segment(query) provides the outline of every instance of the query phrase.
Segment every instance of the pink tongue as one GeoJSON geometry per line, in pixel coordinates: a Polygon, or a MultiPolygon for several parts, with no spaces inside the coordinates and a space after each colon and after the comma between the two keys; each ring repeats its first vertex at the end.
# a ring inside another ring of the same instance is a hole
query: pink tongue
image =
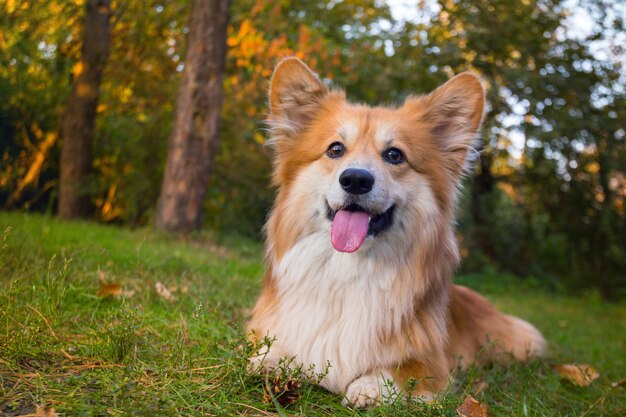
{"type": "Polygon", "coordinates": [[[331,230],[331,239],[333,247],[340,252],[346,252],[350,253],[358,250],[361,245],[367,236],[369,225],[369,215],[364,212],[352,212],[343,210],[339,210],[336,214],[332,223],[331,230]]]}

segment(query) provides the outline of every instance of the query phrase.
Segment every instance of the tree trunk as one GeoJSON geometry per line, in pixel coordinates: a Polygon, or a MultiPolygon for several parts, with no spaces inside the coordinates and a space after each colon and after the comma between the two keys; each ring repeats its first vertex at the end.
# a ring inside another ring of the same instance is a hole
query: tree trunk
{"type": "Polygon", "coordinates": [[[223,76],[225,64],[227,27],[230,15],[230,0],[193,0],[191,8],[188,42],[184,71],[176,105],[175,123],[169,142],[167,161],[155,221],[156,227],[177,233],[187,233],[200,228],[202,219],[202,205],[206,194],[212,163],[218,146],[220,117],[223,92],[223,76]]]}
{"type": "Polygon", "coordinates": [[[488,152],[484,152],[481,156],[479,162],[480,170],[473,178],[473,185],[471,191],[471,208],[473,224],[473,234],[474,244],[481,248],[483,252],[489,259],[493,261],[497,260],[497,255],[492,242],[489,220],[493,215],[492,208],[493,193],[495,186],[495,179],[491,171],[492,160],[491,156],[488,152]]]}
{"type": "Polygon", "coordinates": [[[71,93],[67,105],[62,127],[63,142],[61,156],[58,213],[60,217],[71,219],[85,216],[89,209],[89,197],[84,188],[84,182],[91,168],[92,162],[91,151],[100,86],[103,72],[110,51],[110,19],[111,13],[110,0],[87,0],[82,42],[81,59],[75,66],[71,93]]]}

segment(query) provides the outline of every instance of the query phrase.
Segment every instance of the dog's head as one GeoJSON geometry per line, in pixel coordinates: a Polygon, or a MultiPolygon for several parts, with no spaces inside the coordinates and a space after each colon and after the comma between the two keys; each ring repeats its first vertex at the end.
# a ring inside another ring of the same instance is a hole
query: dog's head
{"type": "Polygon", "coordinates": [[[274,72],[269,93],[270,115],[268,120],[271,131],[270,143],[276,150],[274,181],[281,189],[277,210],[289,210],[293,215],[281,214],[289,228],[305,235],[320,231],[329,231],[331,245],[339,252],[355,252],[366,241],[401,239],[413,236],[435,218],[452,215],[457,189],[482,118],[484,103],[483,87],[477,76],[467,73],[456,76],[429,95],[409,98],[399,107],[371,107],[348,103],[343,92],[329,90],[309,68],[296,58],[288,58],[279,63],[274,72]]]}

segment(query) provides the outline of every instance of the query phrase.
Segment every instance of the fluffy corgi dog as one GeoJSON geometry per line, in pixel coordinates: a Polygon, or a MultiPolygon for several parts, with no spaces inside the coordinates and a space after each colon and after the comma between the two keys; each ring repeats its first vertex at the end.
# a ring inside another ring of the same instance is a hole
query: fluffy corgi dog
{"type": "Polygon", "coordinates": [[[280,61],[272,77],[269,98],[270,145],[276,150],[273,180],[279,192],[267,224],[266,273],[262,291],[255,306],[248,329],[253,340],[269,337],[274,342],[251,361],[266,368],[276,367],[282,358],[327,375],[318,383],[330,391],[344,396],[344,404],[361,408],[377,404],[388,395],[399,393],[411,377],[417,382],[411,395],[428,399],[447,386],[452,369],[477,361],[484,362],[499,357],[512,357],[522,361],[545,353],[546,343],[539,331],[524,320],[498,312],[486,299],[470,289],[452,284],[452,275],[460,260],[454,233],[454,214],[458,191],[467,160],[482,119],[484,103],[483,86],[477,77],[468,73],[459,74],[427,96],[408,98],[400,107],[371,107],[349,103],[341,91],[329,90],[309,68],[295,57],[280,61]]]}

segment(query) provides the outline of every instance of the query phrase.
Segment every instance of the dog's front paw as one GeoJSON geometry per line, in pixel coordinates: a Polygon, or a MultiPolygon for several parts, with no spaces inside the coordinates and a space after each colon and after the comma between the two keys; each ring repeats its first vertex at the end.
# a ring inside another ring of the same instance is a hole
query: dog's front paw
{"type": "Polygon", "coordinates": [[[372,374],[368,374],[357,379],[348,385],[342,404],[345,406],[349,406],[355,408],[364,408],[374,406],[380,404],[382,395],[381,390],[380,381],[378,377],[372,374]]]}

